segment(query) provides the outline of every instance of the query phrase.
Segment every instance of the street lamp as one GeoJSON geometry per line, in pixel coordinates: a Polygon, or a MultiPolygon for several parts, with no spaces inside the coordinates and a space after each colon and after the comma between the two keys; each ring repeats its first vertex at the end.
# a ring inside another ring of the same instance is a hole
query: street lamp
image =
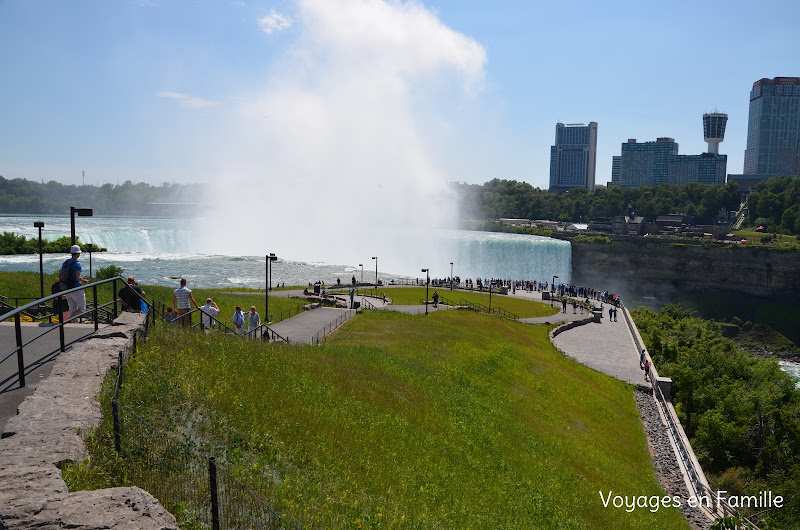
{"type": "Polygon", "coordinates": [[[364,267],[363,263],[358,265],[361,267],[361,283],[363,286],[363,271],[364,271],[363,267],[364,267]]]}
{"type": "Polygon", "coordinates": [[[454,287],[453,267],[453,262],[450,262],[451,267],[450,284],[450,290],[452,291],[454,287]]]}
{"type": "Polygon", "coordinates": [[[89,254],[89,268],[90,266],[89,274],[90,279],[92,276],[92,258],[93,244],[91,243],[87,243],[86,247],[89,254]]]}
{"type": "Polygon", "coordinates": [[[269,317],[268,294],[271,287],[271,262],[277,260],[277,256],[273,253],[269,253],[266,257],[265,271],[266,275],[265,303],[265,322],[268,323],[270,322],[269,317]]]}
{"type": "Polygon", "coordinates": [[[493,278],[490,278],[489,287],[489,306],[488,313],[491,314],[491,306],[492,294],[492,290],[493,278]]]}
{"type": "Polygon", "coordinates": [[[40,266],[40,298],[44,298],[43,275],[43,261],[42,234],[42,230],[44,226],[44,222],[36,221],[33,227],[38,228],[38,247],[40,266]]]}
{"type": "Polygon", "coordinates": [[[428,296],[430,279],[429,274],[429,270],[428,268],[424,268],[420,271],[426,273],[426,289],[425,310],[425,314],[428,315],[428,296]]]}
{"type": "Polygon", "coordinates": [[[71,228],[71,244],[74,245],[76,244],[75,226],[75,216],[76,212],[79,217],[84,216],[93,216],[93,210],[90,208],[77,208],[70,206],[71,228]]]}
{"type": "Polygon", "coordinates": [[[375,287],[377,291],[378,285],[378,260],[377,256],[371,258],[374,259],[376,264],[375,275],[376,280],[375,281],[375,287]]]}
{"type": "MultiPolygon", "coordinates": [[[[553,278],[551,285],[551,291],[554,295],[555,293],[555,279],[560,278],[556,275],[554,275],[553,278]]],[[[551,307],[553,307],[553,296],[551,296],[550,299],[551,303],[551,307]]]]}

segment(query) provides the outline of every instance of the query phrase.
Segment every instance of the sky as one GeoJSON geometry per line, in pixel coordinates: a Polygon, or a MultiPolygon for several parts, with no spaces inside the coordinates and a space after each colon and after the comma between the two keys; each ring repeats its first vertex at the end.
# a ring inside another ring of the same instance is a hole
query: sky
{"type": "Polygon", "coordinates": [[[494,178],[513,179],[546,189],[556,123],[598,123],[597,185],[610,180],[611,158],[629,137],[648,142],[664,135],[676,139],[683,155],[703,152],[702,113],[717,110],[729,114],[727,133],[719,151],[728,155],[728,173],[741,173],[745,146],[750,88],[757,79],[800,75],[800,1],[776,0],[768,4],[736,1],[591,1],[557,2],[450,0],[404,1],[365,0],[193,1],[165,0],[85,0],[73,1],[0,0],[0,176],[95,185],[125,182],[231,183],[240,188],[252,183],[309,178],[300,190],[354,190],[386,170],[386,182],[417,188],[433,181],[482,183],[494,178]]]}

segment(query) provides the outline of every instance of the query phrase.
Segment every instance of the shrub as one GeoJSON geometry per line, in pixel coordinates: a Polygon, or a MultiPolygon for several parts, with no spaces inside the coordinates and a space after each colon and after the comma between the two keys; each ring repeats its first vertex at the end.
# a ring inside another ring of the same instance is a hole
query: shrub
{"type": "Polygon", "coordinates": [[[95,280],[103,280],[123,275],[124,269],[113,264],[106,267],[103,267],[98,270],[95,276],[95,280]]]}

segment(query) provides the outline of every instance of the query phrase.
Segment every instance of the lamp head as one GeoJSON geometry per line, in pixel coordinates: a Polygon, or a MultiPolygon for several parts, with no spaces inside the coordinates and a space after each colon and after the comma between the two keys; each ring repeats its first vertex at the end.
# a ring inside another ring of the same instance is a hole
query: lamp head
{"type": "Polygon", "coordinates": [[[36,221],[35,223],[34,221],[34,227],[37,228],[43,228],[44,226],[44,222],[40,221],[36,221]]]}

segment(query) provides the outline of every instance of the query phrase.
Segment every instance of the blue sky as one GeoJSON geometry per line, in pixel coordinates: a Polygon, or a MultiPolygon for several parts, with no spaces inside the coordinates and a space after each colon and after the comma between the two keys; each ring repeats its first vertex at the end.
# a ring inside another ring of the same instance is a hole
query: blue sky
{"type": "Polygon", "coordinates": [[[610,180],[611,158],[628,138],[648,141],[664,135],[675,138],[683,155],[704,152],[701,115],[715,109],[729,114],[728,130],[719,151],[729,155],[728,173],[741,173],[746,139],[749,91],[753,82],[763,77],[800,76],[800,1],[777,0],[768,4],[714,1],[541,3],[537,2],[328,0],[271,1],[83,0],[67,1],[0,0],[0,176],[80,184],[85,169],[87,185],[135,181],[217,182],[241,174],[239,182],[284,179],[327,170],[331,185],[357,186],[384,164],[408,163],[402,171],[435,175],[443,180],[482,183],[492,178],[516,179],[547,188],[550,149],[556,123],[598,123],[597,184],[610,180]],[[362,158],[373,156],[375,161],[350,171],[362,158]]]}

